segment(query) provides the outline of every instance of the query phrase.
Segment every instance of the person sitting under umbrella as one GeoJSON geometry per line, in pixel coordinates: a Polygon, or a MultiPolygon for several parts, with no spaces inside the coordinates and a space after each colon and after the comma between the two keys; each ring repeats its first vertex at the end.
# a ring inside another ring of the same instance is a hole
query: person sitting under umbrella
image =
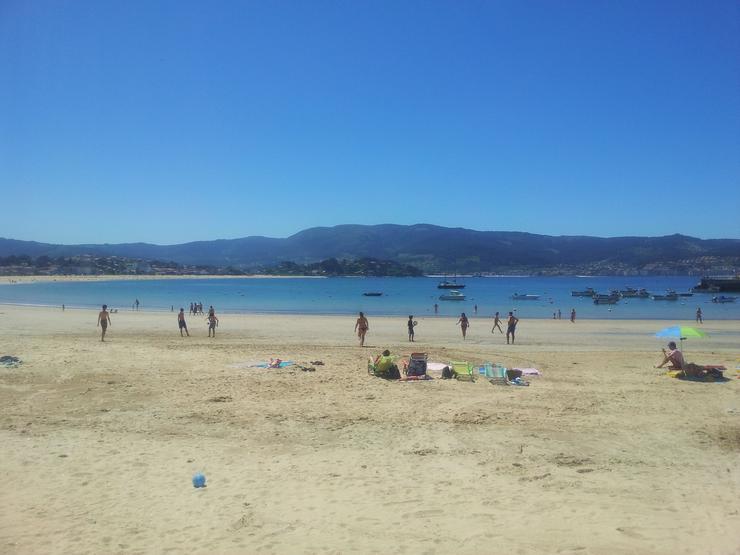
{"type": "Polygon", "coordinates": [[[668,343],[668,352],[664,347],[662,350],[664,357],[663,361],[654,368],[661,368],[666,364],[670,362],[671,364],[669,367],[670,370],[684,370],[685,364],[683,354],[677,347],[676,342],[672,341],[668,343]]]}

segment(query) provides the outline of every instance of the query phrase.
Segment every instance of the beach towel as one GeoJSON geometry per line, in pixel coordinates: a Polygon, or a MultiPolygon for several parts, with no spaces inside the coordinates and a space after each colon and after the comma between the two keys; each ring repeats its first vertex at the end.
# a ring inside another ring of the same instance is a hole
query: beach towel
{"type": "Polygon", "coordinates": [[[514,368],[514,370],[518,370],[519,371],[524,375],[533,376],[537,376],[541,375],[541,374],[538,369],[534,368],[514,368]]]}
{"type": "Polygon", "coordinates": [[[428,381],[433,379],[431,376],[427,375],[416,375],[414,376],[405,376],[398,381],[405,382],[428,381]]]}
{"type": "Polygon", "coordinates": [[[277,364],[274,359],[272,362],[268,362],[252,361],[236,363],[228,365],[229,368],[243,369],[248,368],[282,368],[296,364],[292,361],[282,361],[276,358],[277,364]]]}

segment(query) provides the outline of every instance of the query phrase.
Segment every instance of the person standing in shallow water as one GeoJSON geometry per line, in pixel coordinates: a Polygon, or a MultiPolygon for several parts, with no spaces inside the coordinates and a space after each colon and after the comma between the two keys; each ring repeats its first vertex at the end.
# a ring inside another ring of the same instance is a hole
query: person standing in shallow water
{"type": "Polygon", "coordinates": [[[703,316],[702,312],[701,307],[697,307],[696,316],[696,322],[699,323],[703,323],[703,316]]]}
{"type": "Polygon", "coordinates": [[[98,326],[100,326],[102,331],[101,336],[101,341],[103,341],[107,330],[108,325],[111,324],[110,315],[107,309],[107,304],[102,305],[102,309],[99,313],[98,320],[98,326]]]}
{"type": "Polygon", "coordinates": [[[576,319],[576,312],[574,308],[573,308],[571,312],[571,314],[570,319],[571,323],[575,323],[576,319]]]}
{"type": "Polygon", "coordinates": [[[360,342],[360,346],[364,348],[365,337],[368,330],[369,332],[369,323],[363,312],[359,312],[359,316],[356,321],[355,327],[355,331],[357,334],[360,342]]]}
{"type": "Polygon", "coordinates": [[[463,339],[465,339],[467,330],[470,326],[469,321],[465,313],[463,312],[460,317],[457,323],[455,323],[460,325],[463,339]]]}

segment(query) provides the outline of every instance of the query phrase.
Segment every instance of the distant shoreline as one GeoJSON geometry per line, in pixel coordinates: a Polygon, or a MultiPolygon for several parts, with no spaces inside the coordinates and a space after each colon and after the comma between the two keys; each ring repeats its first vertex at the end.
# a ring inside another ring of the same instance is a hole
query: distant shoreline
{"type": "Polygon", "coordinates": [[[113,281],[139,281],[162,280],[199,279],[293,279],[298,278],[321,279],[325,279],[326,276],[249,275],[168,275],[132,275],[124,274],[122,275],[38,275],[16,276],[0,276],[0,284],[8,283],[13,284],[54,282],[90,282],[113,281]]]}

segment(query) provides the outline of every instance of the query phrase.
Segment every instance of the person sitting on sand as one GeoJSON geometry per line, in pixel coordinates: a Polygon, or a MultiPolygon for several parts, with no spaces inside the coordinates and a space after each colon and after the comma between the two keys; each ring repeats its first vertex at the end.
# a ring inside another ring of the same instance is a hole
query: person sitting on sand
{"type": "Polygon", "coordinates": [[[110,315],[107,309],[107,305],[103,303],[102,309],[99,313],[98,321],[97,325],[101,327],[102,331],[101,336],[101,341],[103,341],[107,330],[108,325],[111,324],[110,315]]]}
{"type": "Polygon", "coordinates": [[[654,368],[661,368],[666,364],[670,362],[669,370],[684,370],[685,364],[683,354],[677,347],[676,342],[672,341],[668,343],[669,352],[663,347],[662,352],[664,357],[662,362],[654,368]]]}
{"type": "Polygon", "coordinates": [[[385,379],[400,379],[400,372],[397,365],[395,363],[394,359],[389,350],[384,350],[382,354],[375,358],[374,362],[376,375],[385,379]]]}
{"type": "Polygon", "coordinates": [[[209,313],[206,319],[208,323],[208,329],[209,337],[211,337],[211,333],[215,339],[215,332],[218,325],[218,319],[215,314],[215,311],[212,306],[209,310],[209,313]]]}
{"type": "Polygon", "coordinates": [[[179,313],[178,316],[178,324],[181,336],[183,336],[183,329],[189,338],[189,334],[186,323],[185,318],[184,308],[181,308],[179,313]]]}
{"type": "Polygon", "coordinates": [[[359,316],[356,322],[354,329],[357,334],[360,341],[360,346],[364,348],[365,337],[368,330],[369,332],[369,323],[363,312],[359,312],[359,316]]]}

